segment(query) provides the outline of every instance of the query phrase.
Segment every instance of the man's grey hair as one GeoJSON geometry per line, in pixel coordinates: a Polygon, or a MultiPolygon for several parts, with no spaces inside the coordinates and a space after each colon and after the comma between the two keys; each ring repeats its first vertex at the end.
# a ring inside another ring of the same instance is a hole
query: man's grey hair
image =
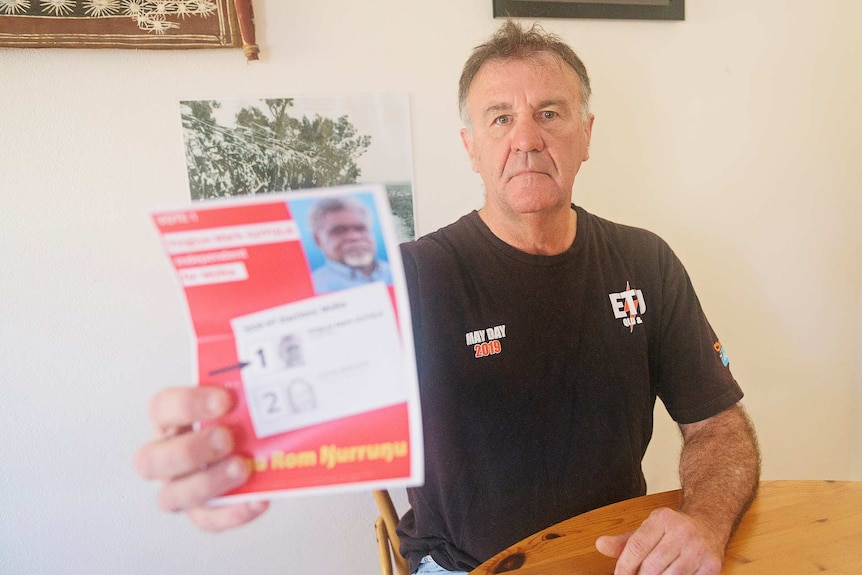
{"type": "Polygon", "coordinates": [[[366,206],[359,201],[353,198],[327,198],[319,201],[312,207],[309,213],[309,220],[312,232],[316,235],[322,226],[325,216],[330,213],[350,210],[360,215],[366,222],[370,224],[370,215],[366,206]]]}
{"type": "Polygon", "coordinates": [[[573,50],[558,36],[544,31],[539,25],[533,24],[528,30],[511,20],[507,20],[487,42],[475,47],[470,57],[465,64],[459,82],[459,112],[466,127],[471,128],[469,115],[466,109],[466,100],[474,78],[485,63],[490,61],[511,60],[525,60],[546,53],[556,57],[574,70],[579,78],[581,102],[580,114],[585,121],[590,118],[589,103],[591,92],[590,82],[585,65],[573,50]]]}

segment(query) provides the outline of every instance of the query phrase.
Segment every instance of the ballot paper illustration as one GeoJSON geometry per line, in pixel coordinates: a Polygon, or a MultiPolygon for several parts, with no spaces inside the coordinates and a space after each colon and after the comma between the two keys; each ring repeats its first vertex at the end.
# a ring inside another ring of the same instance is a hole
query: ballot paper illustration
{"type": "Polygon", "coordinates": [[[400,367],[401,346],[395,317],[386,285],[377,282],[328,294],[231,320],[240,363],[247,364],[242,370],[242,379],[256,436],[261,438],[323,422],[404,402],[408,400],[400,367]]]}
{"type": "Polygon", "coordinates": [[[236,397],[234,410],[216,422],[233,430],[237,451],[253,462],[254,472],[248,483],[212,503],[233,502],[302,493],[409,486],[422,483],[424,459],[417,378],[406,283],[386,193],[382,186],[364,185],[267,194],[201,202],[152,214],[184,295],[193,331],[198,385],[225,387],[236,397]]]}

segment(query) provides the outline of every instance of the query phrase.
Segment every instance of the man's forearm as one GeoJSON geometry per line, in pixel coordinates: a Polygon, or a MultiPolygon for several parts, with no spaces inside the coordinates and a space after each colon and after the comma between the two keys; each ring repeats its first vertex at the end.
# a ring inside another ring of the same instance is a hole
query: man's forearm
{"type": "Polygon", "coordinates": [[[756,494],[760,476],[760,456],[753,427],[742,407],[737,405],[702,422],[681,425],[684,443],[680,459],[680,477],[683,493],[681,511],[695,519],[708,525],[711,531],[725,547],[727,542],[756,494]]]}

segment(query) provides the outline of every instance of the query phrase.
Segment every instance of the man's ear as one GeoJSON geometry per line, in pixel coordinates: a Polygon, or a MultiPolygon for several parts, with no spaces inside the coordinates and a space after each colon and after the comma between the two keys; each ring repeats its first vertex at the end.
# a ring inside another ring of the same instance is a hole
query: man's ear
{"type": "Polygon", "coordinates": [[[591,137],[593,125],[595,118],[595,116],[591,114],[588,121],[585,124],[584,128],[585,132],[586,148],[584,156],[582,161],[587,161],[590,157],[590,151],[591,137]]]}
{"type": "Polygon", "coordinates": [[[477,162],[474,155],[472,133],[467,127],[460,129],[460,134],[463,146],[467,152],[470,159],[472,168],[474,172],[479,172],[477,162]]]}

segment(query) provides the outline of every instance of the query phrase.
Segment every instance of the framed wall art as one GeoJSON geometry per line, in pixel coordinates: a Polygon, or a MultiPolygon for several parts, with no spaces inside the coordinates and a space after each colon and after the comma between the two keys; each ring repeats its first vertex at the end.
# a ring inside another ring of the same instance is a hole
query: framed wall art
{"type": "Polygon", "coordinates": [[[248,61],[258,59],[258,49],[255,38],[251,0],[0,0],[0,47],[33,48],[116,48],[149,49],[242,48],[248,61]]]}
{"type": "Polygon", "coordinates": [[[684,0],[493,0],[493,9],[494,17],[576,18],[607,19],[680,20],[684,20],[684,0]]]}

